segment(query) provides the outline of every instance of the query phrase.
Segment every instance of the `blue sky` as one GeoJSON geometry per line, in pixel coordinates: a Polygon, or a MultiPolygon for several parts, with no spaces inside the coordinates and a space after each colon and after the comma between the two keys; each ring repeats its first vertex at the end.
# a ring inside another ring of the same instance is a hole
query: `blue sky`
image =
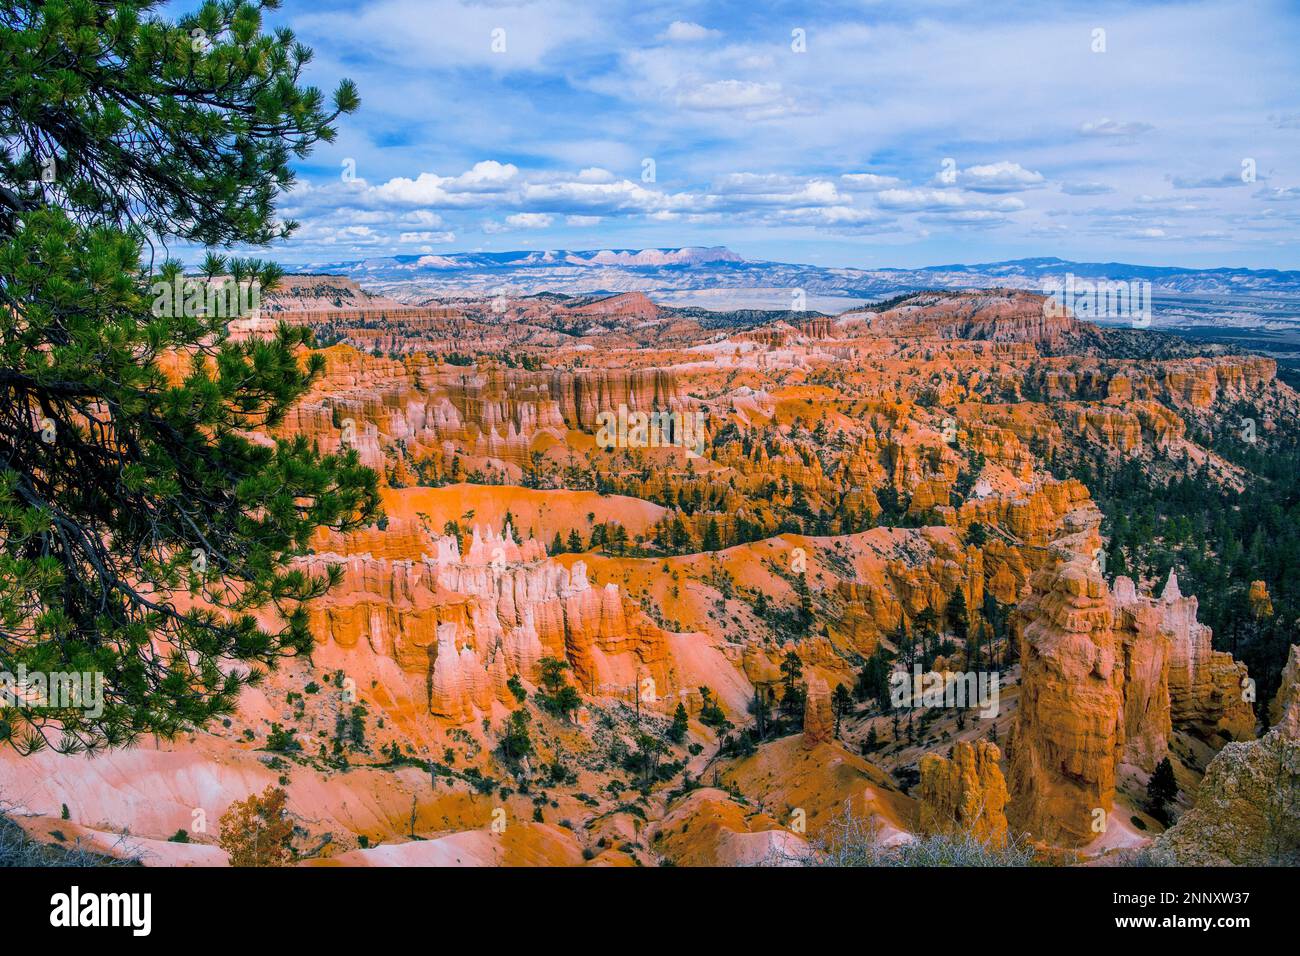
{"type": "Polygon", "coordinates": [[[395,0],[286,2],[270,22],[288,25],[317,52],[307,79],[328,90],[344,75],[357,81],[363,106],[299,168],[300,182],[280,208],[303,226],[274,256],[290,263],[481,250],[726,245],[748,257],[859,267],[912,266],[1036,256],[1178,265],[1300,268],[1300,5],[1290,2],[996,4],[984,2],[830,3],[395,0]]]}

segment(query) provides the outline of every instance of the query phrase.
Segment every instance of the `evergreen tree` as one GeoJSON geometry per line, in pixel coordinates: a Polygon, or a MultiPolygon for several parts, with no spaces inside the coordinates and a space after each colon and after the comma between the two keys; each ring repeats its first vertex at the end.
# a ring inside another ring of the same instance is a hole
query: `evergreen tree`
{"type": "Polygon", "coordinates": [[[852,711],[853,697],[842,683],[837,685],[833,692],[831,701],[835,719],[834,734],[838,738],[843,716],[852,711]]]}
{"type": "Polygon", "coordinates": [[[571,719],[571,715],[581,707],[581,696],[574,686],[566,684],[553,696],[553,702],[556,708],[565,720],[571,719]]]}
{"type": "Polygon", "coordinates": [[[673,720],[668,733],[669,739],[674,743],[679,745],[685,741],[689,728],[689,718],[683,703],[679,702],[673,716],[673,720]]]}
{"type": "Polygon", "coordinates": [[[794,650],[787,652],[780,665],[780,669],[783,679],[783,693],[781,701],[781,711],[788,718],[796,716],[802,712],[804,700],[803,687],[798,683],[803,674],[802,663],[801,659],[794,650]]]}
{"type": "Polygon", "coordinates": [[[798,602],[798,620],[800,633],[807,633],[810,629],[815,618],[810,590],[807,581],[806,570],[797,576],[794,581],[794,588],[798,602]]]}
{"type": "Polygon", "coordinates": [[[770,713],[768,702],[761,690],[756,686],[748,709],[755,719],[755,730],[760,740],[767,736],[770,713]]]}
{"type": "Polygon", "coordinates": [[[500,742],[501,750],[507,761],[515,765],[533,753],[533,746],[529,730],[531,715],[526,709],[520,708],[510,713],[506,723],[505,731],[500,742]]]}
{"type": "Polygon", "coordinates": [[[267,263],[209,254],[198,277],[185,277],[176,261],[142,266],[142,246],[173,238],[209,246],[258,246],[289,236],[296,224],[276,215],[277,196],[294,181],[287,162],[335,136],[334,119],[358,106],[355,88],[345,80],[328,108],[320,91],[299,84],[310,53],[288,30],[262,33],[262,3],[213,2],[175,22],[160,14],[161,2],[105,3],[12,0],[0,9],[0,416],[0,668],[103,674],[103,711],[18,709],[0,721],[0,738],[24,753],[49,745],[65,752],[126,744],[148,733],[171,737],[233,711],[240,690],[286,655],[306,653],[312,646],[305,604],[339,579],[341,568],[314,577],[291,565],[319,525],[353,529],[378,516],[376,478],[349,448],[324,456],[303,435],[262,445],[247,434],[275,427],[323,368],[322,355],[298,356],[310,330],[282,327],[271,337],[232,342],[225,327],[256,290],[273,287],[281,272],[267,263]]]}
{"type": "Polygon", "coordinates": [[[1163,823],[1168,824],[1167,804],[1176,799],[1178,788],[1171,762],[1167,756],[1157,766],[1148,783],[1147,790],[1149,812],[1163,823]]]}
{"type": "Polygon", "coordinates": [[[883,647],[878,646],[859,673],[855,688],[855,695],[862,700],[874,700],[879,708],[886,709],[890,706],[889,662],[887,654],[883,647]]]}
{"type": "Polygon", "coordinates": [[[539,663],[540,673],[540,680],[549,693],[554,694],[565,684],[565,672],[569,666],[567,661],[551,657],[542,657],[539,663]]]}
{"type": "Polygon", "coordinates": [[[969,628],[968,610],[964,592],[959,586],[947,606],[947,618],[952,631],[958,639],[965,641],[968,636],[969,628]]]}
{"type": "Polygon", "coordinates": [[[867,736],[862,745],[862,751],[864,755],[868,755],[879,749],[879,742],[876,729],[873,725],[869,730],[867,736]]]}
{"type": "Polygon", "coordinates": [[[722,550],[722,543],[718,524],[715,518],[710,517],[706,525],[702,543],[702,550],[706,552],[716,552],[722,550]]]}

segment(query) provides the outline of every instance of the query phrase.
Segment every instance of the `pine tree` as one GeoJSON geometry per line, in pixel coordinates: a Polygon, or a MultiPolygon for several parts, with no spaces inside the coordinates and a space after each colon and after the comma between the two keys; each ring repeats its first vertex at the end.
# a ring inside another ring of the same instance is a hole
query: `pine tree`
{"type": "Polygon", "coordinates": [[[668,733],[669,739],[676,744],[680,744],[684,742],[689,729],[689,718],[683,703],[679,702],[673,716],[673,720],[668,733]]]}
{"type": "Polygon", "coordinates": [[[564,542],[558,529],[555,533],[550,549],[550,554],[555,555],[564,553],[565,547],[564,542]]]}
{"type": "Polygon", "coordinates": [[[947,607],[947,616],[950,627],[957,638],[964,641],[968,637],[969,629],[968,609],[963,588],[958,587],[947,607]]]}
{"type": "Polygon", "coordinates": [[[516,764],[533,753],[533,746],[529,730],[531,715],[525,708],[519,708],[511,713],[507,719],[505,730],[500,742],[502,753],[511,764],[516,764]]]}
{"type": "Polygon", "coordinates": [[[1148,783],[1147,791],[1149,812],[1163,823],[1168,823],[1167,804],[1177,799],[1178,787],[1170,759],[1166,757],[1159,762],[1148,783]]]}
{"type": "Polygon", "coordinates": [[[722,549],[721,537],[718,524],[715,518],[710,517],[706,525],[702,543],[702,550],[706,552],[716,552],[722,549]]]}
{"type": "Polygon", "coordinates": [[[305,604],[340,578],[340,568],[315,577],[290,564],[322,524],[348,531],[378,516],[376,477],[350,448],[322,455],[304,435],[262,444],[247,433],[275,428],[325,365],[320,354],[298,355],[311,331],[283,326],[272,336],[233,342],[225,327],[255,290],[273,287],[281,270],[262,261],[209,254],[198,276],[185,277],[178,262],[142,265],[142,244],[177,239],[209,246],[258,246],[289,236],[296,224],[276,215],[277,196],[294,181],[287,161],[335,137],[334,119],[359,105],[353,85],[344,81],[327,107],[321,92],[298,82],[311,53],[287,29],[263,34],[260,3],[213,2],[175,22],[160,14],[161,3],[56,3],[10,0],[0,14],[0,452],[0,669],[102,673],[105,706],[95,718],[87,711],[15,710],[0,723],[0,738],[25,753],[50,744],[63,752],[123,745],[149,733],[169,738],[233,711],[240,690],[286,655],[306,653],[312,646],[305,604]]]}
{"type": "Polygon", "coordinates": [[[832,706],[835,720],[834,735],[838,737],[843,716],[851,711],[854,698],[842,683],[837,685],[832,695],[832,706]]]}
{"type": "Polygon", "coordinates": [[[810,590],[807,581],[806,571],[801,573],[795,578],[794,588],[798,602],[798,625],[801,633],[807,633],[810,629],[815,618],[810,590]]]}
{"type": "Polygon", "coordinates": [[[783,693],[781,701],[781,712],[788,718],[796,716],[802,711],[804,702],[804,693],[799,681],[803,674],[802,660],[794,650],[787,652],[779,667],[783,677],[783,693]]]}

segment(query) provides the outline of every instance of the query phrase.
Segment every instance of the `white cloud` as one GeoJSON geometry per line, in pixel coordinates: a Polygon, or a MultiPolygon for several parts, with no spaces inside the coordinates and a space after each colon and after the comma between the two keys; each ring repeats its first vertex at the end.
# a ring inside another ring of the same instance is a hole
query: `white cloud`
{"type": "Polygon", "coordinates": [[[625,179],[613,182],[597,183],[572,181],[524,183],[518,192],[522,204],[536,207],[542,205],[554,208],[577,207],[586,210],[594,209],[650,212],[668,209],[687,209],[708,202],[703,198],[689,194],[668,194],[625,179]]]}
{"type": "Polygon", "coordinates": [[[507,226],[518,229],[534,229],[547,228],[553,223],[554,219],[551,215],[540,213],[530,213],[518,213],[507,216],[505,221],[507,226]]]}
{"type": "Polygon", "coordinates": [[[845,183],[847,188],[866,191],[876,191],[905,185],[903,181],[895,177],[869,173],[847,173],[840,176],[841,181],[845,183]]]}
{"type": "Polygon", "coordinates": [[[769,105],[778,101],[781,96],[781,84],[726,79],[707,83],[680,93],[677,100],[678,104],[690,109],[707,110],[727,110],[769,105]]]}
{"type": "Polygon", "coordinates": [[[693,22],[677,20],[672,22],[662,36],[667,40],[682,42],[693,42],[720,36],[720,31],[707,28],[693,22]]]}
{"type": "Polygon", "coordinates": [[[1300,200],[1300,187],[1291,186],[1289,187],[1268,187],[1258,190],[1254,195],[1258,198],[1268,201],[1291,201],[1300,200]]]}
{"type": "Polygon", "coordinates": [[[403,244],[450,243],[455,241],[455,233],[450,231],[437,232],[427,231],[419,231],[415,232],[401,232],[397,241],[403,244]]]}
{"type": "Polygon", "coordinates": [[[720,196],[730,198],[744,205],[775,205],[795,207],[836,205],[845,202],[847,198],[841,195],[832,181],[824,179],[803,180],[793,177],[771,174],[731,173],[714,182],[714,192],[720,196]]]}
{"type": "Polygon", "coordinates": [[[877,195],[877,203],[884,208],[906,211],[937,211],[971,209],[975,210],[1014,211],[1025,208],[1025,202],[1014,197],[996,198],[970,195],[957,190],[926,188],[884,190],[877,195]]]}
{"type": "Polygon", "coordinates": [[[1004,161],[997,163],[967,167],[958,172],[958,183],[968,189],[986,192],[1002,192],[1019,191],[1038,187],[1044,184],[1045,180],[1041,173],[1026,169],[1017,163],[1004,161]]]}

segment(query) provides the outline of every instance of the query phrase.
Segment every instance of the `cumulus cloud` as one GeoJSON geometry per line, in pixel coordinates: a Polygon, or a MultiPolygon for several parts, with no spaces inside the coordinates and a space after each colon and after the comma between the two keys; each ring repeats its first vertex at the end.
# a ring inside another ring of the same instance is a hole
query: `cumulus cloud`
{"type": "Polygon", "coordinates": [[[517,194],[524,205],[562,210],[572,208],[588,211],[592,210],[645,212],[687,209],[698,206],[707,201],[692,194],[671,194],[624,179],[611,182],[592,183],[574,180],[570,181],[524,183],[517,194]]]}
{"type": "Polygon", "coordinates": [[[662,35],[665,40],[681,42],[694,42],[720,36],[720,31],[707,28],[697,23],[677,20],[672,22],[662,35]]]}
{"type": "Polygon", "coordinates": [[[732,173],[714,182],[714,192],[723,197],[736,197],[744,205],[776,205],[792,207],[821,206],[835,205],[846,201],[832,181],[823,179],[801,180],[795,177],[770,174],[732,173]]]}
{"type": "MultiPolygon", "coordinates": [[[[1129,38],[1102,57],[1060,39],[1077,31],[1077,11],[949,7],[884,0],[867,23],[846,5],[821,5],[809,19],[807,56],[791,51],[788,30],[760,17],[720,17],[715,4],[678,5],[658,14],[628,0],[593,5],[577,0],[372,0],[355,8],[299,4],[279,15],[318,53],[311,70],[323,86],[346,74],[358,82],[366,108],[340,121],[338,143],[321,145],[279,212],[304,223],[287,253],[315,244],[361,252],[410,251],[410,236],[476,232],[484,219],[505,230],[511,214],[550,215],[552,229],[601,227],[602,242],[621,242],[620,228],[663,243],[762,242],[779,258],[778,242],[852,231],[897,230],[900,244],[931,236],[926,248],[954,262],[986,251],[955,234],[995,222],[1028,254],[1122,256],[1117,241],[1142,228],[1163,229],[1165,243],[1188,242],[1229,225],[1237,236],[1271,211],[1278,234],[1236,251],[1243,263],[1262,250],[1261,263],[1294,260],[1295,194],[1289,190],[1216,188],[1212,180],[1245,150],[1264,168],[1285,169],[1297,143],[1295,40],[1300,11],[1283,0],[1171,0],[1152,10],[1135,5],[1107,12],[1109,34],[1129,38]],[[1035,230],[1055,214],[1052,205],[1068,206],[1069,233],[1045,250],[1035,230]],[[1064,199],[1163,192],[1173,199],[1127,199],[1130,210],[1099,211],[1099,203],[1064,199]],[[932,174],[949,155],[962,163],[953,182],[936,181],[932,174]],[[339,162],[347,156],[367,179],[339,182],[339,162]],[[641,180],[642,157],[657,159],[659,183],[641,180]],[[1152,211],[1175,219],[1177,229],[1150,220],[1152,211]],[[1024,205],[1001,209],[990,201],[1017,197],[1024,205]],[[721,225],[706,235],[689,226],[721,225]]],[[[838,253],[856,261],[857,249],[841,244],[838,253]]]]}
{"type": "Polygon", "coordinates": [[[804,111],[786,92],[780,83],[732,79],[724,79],[699,84],[680,90],[676,98],[677,106],[687,110],[705,112],[738,112],[750,119],[774,118],[804,111]]]}
{"type": "Polygon", "coordinates": [[[957,172],[957,183],[968,189],[984,192],[1004,192],[1019,191],[1040,187],[1045,183],[1045,179],[1041,173],[1026,169],[1018,163],[1004,161],[990,164],[970,166],[957,172]]]}

